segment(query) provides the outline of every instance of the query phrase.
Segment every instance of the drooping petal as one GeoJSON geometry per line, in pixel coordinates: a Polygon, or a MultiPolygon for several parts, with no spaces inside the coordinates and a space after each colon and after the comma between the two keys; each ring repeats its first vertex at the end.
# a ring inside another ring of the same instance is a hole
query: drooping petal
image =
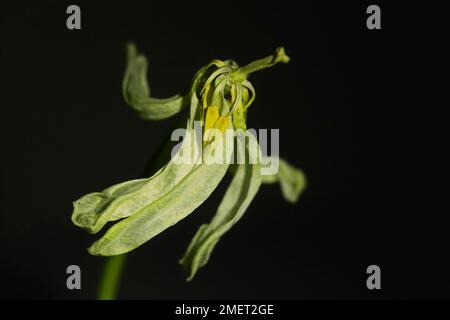
{"type": "MultiPolygon", "coordinates": [[[[273,175],[263,175],[262,180],[264,184],[268,184],[278,182],[280,183],[282,194],[286,201],[292,203],[296,203],[302,193],[305,189],[307,185],[307,181],[305,176],[302,170],[296,168],[283,159],[279,157],[279,169],[277,173],[273,175]]],[[[273,158],[272,161],[277,161],[277,159],[273,158]]]]}
{"type": "Polygon", "coordinates": [[[151,97],[149,86],[147,80],[147,69],[148,65],[147,60],[143,55],[139,54],[134,44],[128,44],[127,49],[127,66],[122,86],[123,94],[125,101],[141,118],[149,120],[159,120],[167,118],[181,111],[189,102],[188,94],[184,96],[176,95],[170,98],[162,99],[151,97]]]}
{"type": "Polygon", "coordinates": [[[260,164],[239,164],[231,183],[224,196],[213,219],[209,224],[205,224],[201,226],[192,240],[185,254],[180,262],[187,272],[188,276],[187,280],[191,280],[199,269],[207,263],[212,252],[219,239],[237,223],[241,218],[257,193],[261,184],[260,164]]]}
{"type": "MultiPolygon", "coordinates": [[[[209,164],[205,162],[199,164],[179,181],[174,187],[151,203],[141,206],[134,214],[112,226],[101,239],[97,240],[89,249],[89,252],[94,255],[110,256],[125,253],[134,249],[141,245],[169,227],[175,224],[191,213],[208,198],[220,182],[228,169],[229,163],[229,159],[221,164],[209,164]]],[[[221,139],[216,143],[219,145],[224,142],[229,144],[225,147],[232,151],[232,141],[227,141],[227,139],[221,139]]],[[[169,176],[165,183],[172,183],[169,176]]]]}

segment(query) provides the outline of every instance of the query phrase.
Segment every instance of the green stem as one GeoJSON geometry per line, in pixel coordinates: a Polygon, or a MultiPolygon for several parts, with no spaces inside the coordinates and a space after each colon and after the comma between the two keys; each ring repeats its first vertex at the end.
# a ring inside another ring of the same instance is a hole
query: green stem
{"type": "Polygon", "coordinates": [[[118,289],[120,283],[120,279],[123,268],[124,263],[126,259],[126,253],[121,255],[107,257],[101,279],[98,292],[97,299],[100,300],[114,300],[116,297],[118,289]]]}

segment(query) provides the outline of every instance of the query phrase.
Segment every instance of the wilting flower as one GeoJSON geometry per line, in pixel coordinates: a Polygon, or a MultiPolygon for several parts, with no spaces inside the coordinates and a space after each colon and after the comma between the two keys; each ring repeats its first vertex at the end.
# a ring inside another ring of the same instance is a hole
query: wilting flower
{"type": "Polygon", "coordinates": [[[257,143],[243,142],[243,148],[237,148],[239,138],[216,134],[231,130],[246,130],[246,112],[255,99],[255,90],[247,78],[250,73],[272,66],[280,62],[286,63],[290,60],[282,48],[278,48],[275,54],[240,67],[232,60],[214,60],[199,70],[194,77],[189,92],[166,99],[151,98],[146,78],[147,66],[146,59],[131,43],[128,47],[128,63],[123,84],[123,94],[126,102],[142,119],[159,120],[167,118],[190,106],[186,124],[186,134],[195,136],[194,122],[200,122],[204,135],[199,139],[184,139],[181,146],[169,162],[149,178],[133,180],[114,185],[102,191],[88,194],[75,201],[72,219],[74,224],[87,230],[91,233],[98,233],[107,222],[120,220],[87,250],[94,255],[109,256],[123,254],[136,248],[189,215],[209,197],[229,170],[234,176],[211,222],[200,226],[180,262],[187,271],[189,281],[194,276],[198,269],[206,264],[217,242],[242,216],[258,191],[262,183],[280,183],[283,196],[290,202],[296,202],[306,184],[304,174],[281,159],[273,159],[279,162],[279,172],[271,175],[261,175],[262,156],[257,143]],[[242,152],[258,155],[258,161],[230,165],[231,156],[244,156],[242,152]],[[226,153],[221,163],[205,161],[220,149],[220,145],[225,150],[235,150],[226,153]],[[193,154],[194,161],[180,163],[174,160],[187,150],[193,154]]]}

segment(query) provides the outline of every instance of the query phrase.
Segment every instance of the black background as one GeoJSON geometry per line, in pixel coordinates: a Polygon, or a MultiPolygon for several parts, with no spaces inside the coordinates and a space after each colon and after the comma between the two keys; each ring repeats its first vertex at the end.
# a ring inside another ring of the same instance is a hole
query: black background
{"type": "Polygon", "coordinates": [[[280,128],[280,155],[305,171],[310,184],[297,205],[284,202],[278,185],[264,186],[241,221],[221,240],[209,262],[191,283],[185,282],[183,270],[177,263],[199,225],[209,221],[226,187],[225,181],[203,205],[187,218],[128,255],[119,297],[125,299],[246,299],[449,298],[445,228],[433,213],[433,206],[420,207],[418,190],[425,187],[417,180],[423,170],[411,161],[417,149],[410,135],[412,109],[419,105],[417,78],[423,67],[418,63],[426,48],[419,42],[421,17],[404,6],[395,7],[382,2],[304,1],[293,4],[285,1],[244,3],[226,1],[182,4],[149,0],[143,1],[80,3],[83,29],[73,32],[66,28],[66,7],[73,2],[64,1],[1,6],[1,137],[0,294],[1,298],[93,299],[104,259],[88,255],[86,248],[97,238],[70,224],[72,201],[89,192],[98,191],[112,184],[142,176],[146,166],[179,118],[156,122],[141,121],[127,108],[121,95],[121,83],[125,64],[124,43],[134,41],[149,60],[149,82],[154,96],[165,97],[185,90],[196,70],[214,58],[231,59],[243,64],[272,53],[277,46],[284,45],[292,62],[253,75],[251,80],[257,92],[257,98],[249,113],[248,125],[254,128],[280,128]],[[382,273],[382,290],[369,291],[366,287],[366,267],[372,264],[380,265],[382,273]],[[82,291],[66,289],[66,266],[78,264],[82,270],[82,291]],[[382,30],[366,29],[366,9],[369,4],[379,4],[382,11],[382,30]]]}

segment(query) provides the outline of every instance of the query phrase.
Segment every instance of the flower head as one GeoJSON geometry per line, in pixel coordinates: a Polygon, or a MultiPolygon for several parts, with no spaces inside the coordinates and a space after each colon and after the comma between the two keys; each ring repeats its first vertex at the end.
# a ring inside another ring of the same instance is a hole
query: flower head
{"type": "MultiPolygon", "coordinates": [[[[283,195],[289,202],[296,202],[306,183],[303,173],[280,159],[280,172],[269,177],[261,175],[261,162],[247,163],[230,166],[229,162],[217,163],[200,162],[178,163],[172,159],[151,177],[133,180],[114,185],[102,191],[88,194],[75,201],[72,219],[74,224],[93,233],[99,232],[107,222],[118,221],[99,239],[87,250],[94,255],[111,256],[131,251],[189,215],[210,196],[229,170],[233,175],[233,179],[212,221],[201,226],[180,262],[185,268],[188,274],[188,280],[192,278],[200,267],[206,264],[217,242],[242,216],[258,191],[262,183],[280,182],[283,195]]],[[[194,148],[207,147],[199,156],[206,157],[221,142],[233,150],[235,139],[215,139],[216,135],[211,134],[212,129],[222,133],[227,129],[235,130],[247,128],[246,115],[248,109],[255,99],[255,90],[248,79],[249,74],[274,65],[280,62],[286,63],[290,60],[282,48],[278,48],[274,54],[241,67],[232,60],[214,60],[199,70],[194,77],[189,92],[166,99],[159,99],[151,96],[146,78],[147,66],[147,59],[138,52],[133,44],[128,45],[128,63],[123,83],[123,93],[125,101],[141,118],[149,120],[160,120],[171,116],[183,110],[186,106],[190,106],[185,129],[191,133],[194,129],[194,121],[200,121],[204,133],[200,142],[194,142],[194,148]]],[[[246,151],[253,148],[259,149],[258,143],[245,145],[246,151]]]]}

